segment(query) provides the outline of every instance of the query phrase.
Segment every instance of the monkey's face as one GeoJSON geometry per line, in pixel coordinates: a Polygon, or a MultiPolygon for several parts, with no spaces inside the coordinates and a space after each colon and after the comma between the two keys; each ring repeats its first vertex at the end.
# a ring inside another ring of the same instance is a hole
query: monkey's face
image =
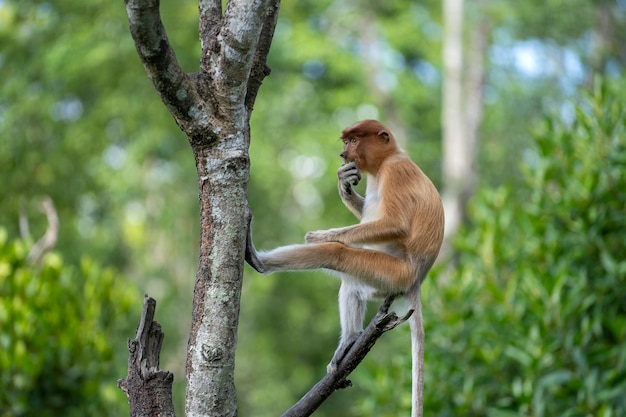
{"type": "Polygon", "coordinates": [[[386,157],[391,149],[386,140],[381,140],[381,137],[377,135],[372,135],[363,137],[350,136],[346,138],[342,139],[344,146],[344,150],[340,155],[343,159],[345,163],[353,162],[361,172],[371,173],[375,173],[381,163],[386,157]]]}
{"type": "Polygon", "coordinates": [[[344,165],[353,161],[358,170],[362,172],[371,172],[368,155],[369,151],[368,142],[368,138],[360,138],[353,136],[342,139],[343,143],[343,151],[339,154],[343,159],[344,165]]]}
{"type": "Polygon", "coordinates": [[[346,163],[354,162],[360,171],[375,174],[383,160],[398,150],[394,139],[387,128],[379,122],[372,120],[366,120],[357,123],[343,130],[341,137],[344,149],[340,155],[346,163]]]}
{"type": "Polygon", "coordinates": [[[362,159],[359,154],[359,145],[360,139],[354,136],[349,136],[351,137],[342,138],[343,144],[343,152],[339,155],[344,161],[344,163],[348,163],[353,162],[357,165],[357,168],[362,169],[361,165],[362,159]]]}

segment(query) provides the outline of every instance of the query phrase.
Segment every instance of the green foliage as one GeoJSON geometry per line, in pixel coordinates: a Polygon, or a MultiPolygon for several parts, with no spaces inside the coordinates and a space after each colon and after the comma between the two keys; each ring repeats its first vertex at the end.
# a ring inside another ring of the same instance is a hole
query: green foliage
{"type": "MultiPolygon", "coordinates": [[[[185,139],[159,100],[141,66],[129,33],[123,4],[97,0],[87,3],[70,0],[47,2],[32,0],[3,0],[0,4],[0,76],[4,81],[0,87],[0,179],[0,195],[13,197],[0,200],[0,221],[11,235],[18,235],[17,220],[21,204],[31,213],[36,212],[37,199],[44,195],[50,196],[55,203],[61,219],[59,246],[68,261],[77,262],[87,250],[102,262],[124,268],[135,251],[144,249],[147,241],[159,241],[144,224],[156,221],[172,224],[174,216],[182,211],[189,213],[186,218],[195,219],[196,202],[195,171],[192,157],[185,139]],[[161,201],[171,197],[165,186],[178,178],[178,203],[171,209],[161,201]],[[96,22],[88,17],[98,15],[96,22]]],[[[172,25],[172,34],[179,34],[179,25],[196,25],[187,8],[169,4],[177,9],[178,25],[172,25]]],[[[30,224],[34,235],[42,234],[46,224],[34,218],[30,224]]],[[[187,66],[191,54],[183,51],[177,55],[187,66]]],[[[197,32],[194,41],[185,40],[190,48],[198,43],[197,32]]],[[[177,227],[187,231],[187,224],[177,227]]],[[[164,16],[171,15],[165,6],[164,16]]]]}
{"type": "MultiPolygon", "coordinates": [[[[39,200],[46,194],[54,201],[60,220],[59,240],[56,249],[70,265],[79,265],[84,256],[103,266],[110,266],[123,271],[159,302],[159,311],[177,312],[160,318],[166,335],[162,366],[176,374],[175,386],[183,387],[184,358],[189,326],[180,322],[190,317],[193,282],[197,258],[198,226],[197,180],[193,157],[187,141],[159,99],[141,65],[129,32],[123,1],[31,0],[0,0],[0,168],[0,222],[11,237],[20,235],[18,220],[20,212],[28,214],[32,236],[41,237],[46,227],[44,216],[37,216],[39,200]]],[[[184,68],[193,72],[198,60],[197,3],[164,1],[161,8],[170,39],[184,68]]],[[[182,402],[183,392],[180,388],[176,395],[182,402]]]]}
{"type": "Polygon", "coordinates": [[[626,351],[626,304],[622,289],[626,287],[626,218],[623,211],[626,204],[626,112],[623,91],[597,79],[595,91],[576,107],[576,118],[571,125],[555,118],[547,119],[535,134],[535,148],[526,152],[523,185],[517,189],[505,187],[482,191],[472,202],[471,223],[457,238],[458,266],[454,271],[446,271],[425,294],[428,330],[426,408],[429,414],[443,416],[469,415],[484,416],[617,416],[626,414],[626,351]]]}
{"type": "Polygon", "coordinates": [[[103,270],[90,260],[84,260],[78,269],[64,263],[58,254],[52,253],[45,256],[40,267],[26,265],[27,245],[22,240],[9,241],[5,230],[0,228],[0,386],[0,416],[119,416],[127,413],[126,397],[116,386],[116,380],[125,375],[125,340],[132,335],[133,320],[129,315],[130,308],[139,298],[134,290],[121,282],[121,278],[111,270],[103,270]]]}

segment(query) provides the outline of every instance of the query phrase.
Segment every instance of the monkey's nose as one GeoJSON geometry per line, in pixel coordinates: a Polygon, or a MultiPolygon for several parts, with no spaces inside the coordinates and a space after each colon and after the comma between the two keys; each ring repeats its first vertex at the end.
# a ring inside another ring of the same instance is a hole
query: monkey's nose
{"type": "Polygon", "coordinates": [[[345,159],[346,155],[346,154],[347,153],[343,152],[339,154],[340,157],[344,159],[345,159]]]}

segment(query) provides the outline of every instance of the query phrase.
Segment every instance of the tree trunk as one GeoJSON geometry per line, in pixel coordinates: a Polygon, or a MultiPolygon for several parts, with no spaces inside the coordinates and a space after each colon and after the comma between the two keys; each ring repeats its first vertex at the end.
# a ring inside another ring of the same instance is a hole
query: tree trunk
{"type": "Polygon", "coordinates": [[[482,116],[483,105],[484,61],[486,52],[489,24],[485,15],[478,16],[484,9],[482,0],[472,3],[476,15],[469,28],[470,47],[466,59],[464,57],[463,29],[464,25],[464,0],[444,0],[443,5],[444,34],[443,51],[443,64],[444,70],[442,111],[443,153],[443,174],[444,186],[443,201],[446,214],[446,238],[451,237],[461,224],[465,216],[466,205],[474,190],[476,182],[475,162],[477,154],[478,133],[482,116]]]}
{"type": "Polygon", "coordinates": [[[169,43],[160,17],[158,0],[125,0],[130,29],[140,58],[158,93],[179,126],[186,134],[193,150],[198,174],[201,231],[199,261],[194,292],[192,322],[187,355],[186,416],[237,416],[234,382],[234,363],[247,223],[244,219],[249,175],[250,114],[261,82],[269,73],[266,60],[273,35],[280,4],[280,0],[231,0],[223,12],[221,0],[199,0],[200,22],[199,26],[202,54],[199,73],[187,74],[183,72],[169,43]]]}
{"type": "Polygon", "coordinates": [[[247,129],[240,129],[234,119],[231,125],[223,123],[223,131],[232,137],[220,147],[194,147],[199,179],[201,228],[199,263],[194,292],[192,320],[187,357],[186,416],[236,416],[237,412],[234,382],[234,365],[237,328],[243,270],[243,260],[246,234],[244,218],[249,170],[247,147],[248,140],[247,129]]]}
{"type": "Polygon", "coordinates": [[[462,214],[460,198],[467,173],[472,170],[468,165],[469,156],[465,137],[464,124],[465,117],[462,109],[463,85],[462,73],[463,61],[463,44],[462,40],[463,28],[463,0],[443,0],[443,20],[444,30],[443,53],[443,72],[442,123],[443,145],[443,176],[445,188],[443,195],[443,199],[446,215],[446,235],[453,233],[459,225],[462,214]]]}

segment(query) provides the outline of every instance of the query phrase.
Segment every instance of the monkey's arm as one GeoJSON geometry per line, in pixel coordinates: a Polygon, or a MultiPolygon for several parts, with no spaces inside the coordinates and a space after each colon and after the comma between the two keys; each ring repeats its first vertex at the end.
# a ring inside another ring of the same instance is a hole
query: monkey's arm
{"type": "Polygon", "coordinates": [[[381,219],[345,227],[307,232],[305,237],[306,243],[340,242],[346,244],[357,244],[380,243],[402,240],[409,234],[409,227],[404,225],[400,222],[395,222],[381,219]]]}
{"type": "Polygon", "coordinates": [[[357,185],[361,179],[361,175],[354,161],[341,166],[337,171],[338,179],[338,191],[344,205],[360,220],[362,217],[362,213],[364,205],[364,198],[361,196],[353,189],[353,185],[357,185]]]}

